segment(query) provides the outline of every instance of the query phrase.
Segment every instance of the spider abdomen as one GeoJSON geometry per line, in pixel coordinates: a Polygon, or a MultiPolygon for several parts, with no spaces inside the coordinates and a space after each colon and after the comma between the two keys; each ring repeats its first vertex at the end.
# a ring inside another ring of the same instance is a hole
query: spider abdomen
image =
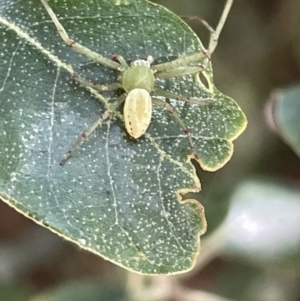
{"type": "Polygon", "coordinates": [[[151,97],[148,91],[144,89],[137,88],[130,91],[127,96],[125,102],[123,111],[124,115],[125,126],[127,131],[130,135],[136,139],[143,135],[146,131],[150,123],[152,114],[152,102],[151,97]]]}

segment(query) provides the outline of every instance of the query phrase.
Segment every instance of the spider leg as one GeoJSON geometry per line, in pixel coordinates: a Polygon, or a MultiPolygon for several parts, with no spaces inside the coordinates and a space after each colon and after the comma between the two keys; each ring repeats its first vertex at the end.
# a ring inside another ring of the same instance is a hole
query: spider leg
{"type": "Polygon", "coordinates": [[[205,21],[201,21],[204,26],[207,27],[210,33],[210,38],[208,48],[194,54],[180,57],[178,59],[168,62],[156,65],[153,68],[156,70],[158,79],[161,76],[167,76],[169,77],[161,77],[163,78],[167,78],[172,77],[172,73],[175,76],[173,77],[181,75],[188,74],[187,72],[177,75],[182,66],[188,66],[192,64],[199,64],[200,71],[193,71],[195,66],[185,67],[186,69],[190,68],[191,73],[199,72],[203,70],[207,67],[212,54],[215,50],[216,46],[217,46],[219,37],[228,16],[230,10],[234,0],[226,0],[226,3],[220,19],[218,24],[215,30],[205,21]]]}
{"type": "Polygon", "coordinates": [[[79,136],[75,142],[71,147],[64,155],[60,163],[61,166],[65,164],[65,163],[71,155],[77,148],[81,146],[84,141],[89,138],[90,135],[95,131],[97,127],[102,125],[102,123],[110,117],[112,113],[125,99],[125,94],[123,94],[115,100],[115,101],[111,108],[105,111],[101,117],[96,121],[85,131],[79,136]]]}
{"type": "Polygon", "coordinates": [[[121,65],[122,66],[126,69],[127,68],[129,68],[129,66],[123,56],[119,55],[115,55],[113,58],[115,62],[116,61],[119,62],[121,65]]]}
{"type": "Polygon", "coordinates": [[[107,119],[110,115],[110,111],[108,110],[106,111],[105,111],[103,115],[95,122],[84,132],[79,136],[75,142],[71,147],[64,155],[60,163],[61,166],[65,164],[65,163],[71,155],[75,149],[77,149],[94,131],[99,125],[102,125],[102,122],[107,119]]]}
{"type": "MultiPolygon", "coordinates": [[[[160,64],[153,66],[154,70],[159,74],[159,73],[170,72],[175,72],[180,69],[197,68],[201,67],[203,71],[204,67],[203,68],[202,64],[199,66],[189,66],[191,64],[201,63],[206,57],[207,59],[206,49],[204,52],[204,50],[191,55],[179,57],[178,59],[173,60],[173,61],[160,64]],[[188,66],[189,67],[182,67],[184,66],[188,66]]],[[[200,71],[196,71],[194,73],[198,72],[200,71]]]]}
{"type": "Polygon", "coordinates": [[[121,83],[114,83],[106,85],[100,84],[96,84],[92,82],[85,79],[86,78],[78,77],[75,73],[72,77],[72,79],[80,84],[85,87],[90,87],[96,90],[101,92],[106,91],[113,91],[123,87],[122,86],[121,83]]]}
{"type": "Polygon", "coordinates": [[[55,14],[51,8],[48,3],[48,0],[41,0],[41,1],[48,13],[55,25],[58,31],[58,32],[63,40],[68,46],[73,48],[76,51],[84,55],[90,59],[103,65],[110,68],[117,70],[123,70],[123,68],[120,64],[97,53],[80,44],[69,38],[69,37],[66,31],[62,25],[57,18],[55,14]]]}
{"type": "MultiPolygon", "coordinates": [[[[196,66],[192,66],[184,67],[182,66],[186,66],[184,61],[183,60],[183,65],[178,66],[178,68],[165,70],[166,71],[159,71],[155,73],[155,77],[159,78],[160,79],[165,79],[172,78],[185,75],[198,73],[202,71],[203,71],[204,67],[203,65],[196,66]]],[[[175,61],[171,62],[172,63],[175,61]]]]}
{"type": "Polygon", "coordinates": [[[213,29],[209,24],[209,23],[202,18],[198,16],[185,16],[183,17],[184,19],[195,20],[199,22],[204,26],[205,26],[210,33],[210,38],[209,45],[207,51],[207,53],[211,55],[214,51],[218,43],[218,39],[223,28],[227,18],[230,10],[233,3],[233,0],[227,0],[225,5],[220,19],[216,29],[213,29]]]}
{"type": "Polygon", "coordinates": [[[183,19],[191,20],[192,21],[194,20],[198,22],[202,23],[203,27],[204,25],[210,33],[211,35],[214,31],[214,29],[210,26],[208,22],[199,16],[182,16],[183,19]]]}
{"type": "Polygon", "coordinates": [[[233,3],[233,0],[227,0],[225,6],[218,24],[215,31],[211,32],[211,33],[208,50],[209,58],[214,51],[218,43],[218,40],[221,32],[223,28],[229,13],[233,3]]]}
{"type": "Polygon", "coordinates": [[[190,130],[188,128],[178,114],[173,106],[168,102],[164,101],[160,99],[154,98],[152,96],[152,103],[161,107],[165,109],[172,114],[175,119],[179,124],[187,136],[193,152],[193,154],[195,157],[195,159],[198,159],[198,155],[197,155],[190,130]]]}
{"type": "Polygon", "coordinates": [[[170,92],[158,87],[155,87],[154,93],[159,94],[157,95],[162,96],[169,99],[174,99],[179,101],[183,101],[188,103],[193,104],[204,106],[206,106],[212,103],[213,101],[213,99],[209,98],[205,99],[201,99],[197,97],[188,97],[170,92]]]}

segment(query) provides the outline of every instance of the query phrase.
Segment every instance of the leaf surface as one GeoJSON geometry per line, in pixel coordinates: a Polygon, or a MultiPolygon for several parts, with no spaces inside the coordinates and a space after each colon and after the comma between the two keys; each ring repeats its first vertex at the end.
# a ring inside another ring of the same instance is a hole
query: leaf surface
{"type": "MultiPolygon", "coordinates": [[[[73,82],[71,78],[74,73],[101,84],[117,82],[118,72],[92,62],[64,44],[40,1],[3,0],[0,7],[0,196],[13,207],[42,225],[85,248],[117,264],[134,271],[150,274],[183,272],[192,268],[199,251],[199,236],[206,231],[206,223],[202,206],[194,199],[182,201],[182,196],[188,191],[200,191],[200,184],[188,159],[191,149],[186,136],[171,115],[161,108],[155,108],[149,130],[145,136],[137,140],[131,139],[126,132],[121,114],[117,114],[96,130],[92,136],[76,151],[63,167],[59,165],[61,158],[82,131],[86,130],[104,111],[107,105],[119,92],[101,94],[81,87],[73,82]]],[[[49,3],[72,39],[110,59],[114,54],[121,54],[129,61],[151,55],[156,59],[155,63],[165,62],[204,49],[197,37],[183,21],[164,8],[142,0],[130,0],[62,1],[49,1],[49,3]]],[[[202,167],[208,170],[217,170],[230,159],[233,149],[232,141],[242,132],[246,123],[245,117],[235,102],[214,89],[213,93],[209,92],[195,75],[160,82],[160,86],[171,92],[202,99],[207,105],[198,105],[172,101],[180,116],[191,130],[202,167]]]]}
{"type": "Polygon", "coordinates": [[[300,85],[296,85],[287,88],[278,90],[274,95],[274,120],[281,136],[294,151],[300,156],[300,99],[300,85]]]}

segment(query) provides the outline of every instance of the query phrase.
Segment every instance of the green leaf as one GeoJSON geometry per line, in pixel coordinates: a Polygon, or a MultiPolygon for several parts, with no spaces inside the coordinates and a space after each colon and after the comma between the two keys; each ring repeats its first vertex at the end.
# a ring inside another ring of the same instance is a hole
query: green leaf
{"type": "MultiPolygon", "coordinates": [[[[199,236],[206,231],[206,223],[202,206],[194,199],[182,201],[183,195],[188,192],[199,192],[200,184],[193,167],[188,160],[191,150],[187,138],[172,117],[162,109],[156,108],[147,134],[136,141],[127,136],[122,120],[117,116],[96,130],[89,140],[80,147],[63,167],[59,166],[61,158],[82,131],[88,128],[104,111],[106,102],[117,95],[109,93],[101,95],[93,91],[89,91],[73,83],[71,77],[74,72],[98,83],[111,83],[117,80],[118,73],[90,61],[64,44],[40,1],[2,0],[0,6],[0,159],[0,196],[9,204],[25,215],[69,240],[119,265],[131,270],[149,274],[182,272],[192,268],[199,251],[199,236]]],[[[159,62],[171,61],[181,55],[191,54],[204,49],[197,37],[183,21],[164,8],[142,0],[125,0],[63,1],[49,1],[71,38],[109,58],[116,54],[122,55],[129,61],[151,55],[159,62]]],[[[208,105],[192,105],[185,103],[173,102],[179,114],[192,131],[202,167],[208,170],[217,170],[231,158],[233,147],[232,142],[245,128],[246,118],[234,101],[215,90],[210,93],[195,75],[160,82],[165,89],[191,97],[201,97],[208,105]]]]}
{"type": "Polygon", "coordinates": [[[220,229],[222,233],[223,247],[223,252],[227,254],[234,254],[243,256],[243,258],[247,258],[255,260],[279,260],[285,257],[299,259],[300,241],[299,231],[300,227],[300,202],[299,204],[300,190],[296,187],[287,185],[273,179],[260,178],[243,182],[236,190],[231,199],[232,204],[227,217],[220,229]]]}
{"type": "Polygon", "coordinates": [[[274,119],[277,127],[281,136],[300,157],[300,154],[300,97],[300,85],[296,85],[285,89],[281,89],[277,91],[273,94],[274,106],[274,119]]]}

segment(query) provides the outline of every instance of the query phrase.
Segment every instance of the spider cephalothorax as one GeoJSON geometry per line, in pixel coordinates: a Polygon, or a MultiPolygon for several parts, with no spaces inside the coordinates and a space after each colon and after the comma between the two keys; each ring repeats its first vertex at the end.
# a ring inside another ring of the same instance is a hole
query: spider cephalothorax
{"type": "Polygon", "coordinates": [[[150,66],[153,61],[153,59],[150,55],[147,60],[136,60],[132,62],[130,66],[124,66],[125,70],[122,76],[122,86],[124,90],[128,93],[136,88],[145,89],[150,93],[154,91],[155,79],[153,71],[150,66]]]}

